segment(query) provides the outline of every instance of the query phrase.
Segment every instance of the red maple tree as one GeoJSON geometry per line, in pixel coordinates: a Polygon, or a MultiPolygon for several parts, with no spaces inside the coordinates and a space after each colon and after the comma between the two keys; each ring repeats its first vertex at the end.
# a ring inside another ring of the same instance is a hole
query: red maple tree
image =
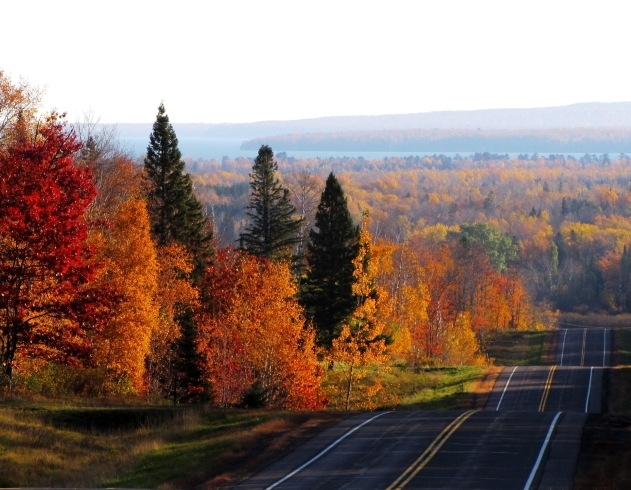
{"type": "Polygon", "coordinates": [[[36,128],[26,130],[0,154],[0,353],[4,374],[11,377],[16,355],[39,357],[69,364],[78,364],[89,360],[92,352],[88,332],[90,328],[97,328],[108,312],[108,306],[114,298],[110,291],[89,287],[98,266],[92,261],[92,251],[86,243],[88,224],[84,218],[85,211],[96,195],[90,170],[74,165],[74,156],[80,145],[73,133],[67,130],[61,116],[53,114],[36,128]]]}

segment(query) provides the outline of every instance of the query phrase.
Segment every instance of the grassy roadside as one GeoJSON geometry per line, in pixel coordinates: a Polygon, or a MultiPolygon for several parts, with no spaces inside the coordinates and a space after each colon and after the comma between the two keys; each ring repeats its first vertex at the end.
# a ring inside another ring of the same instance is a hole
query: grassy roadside
{"type": "Polygon", "coordinates": [[[329,412],[309,413],[294,413],[263,411],[226,411],[206,410],[200,407],[139,407],[93,408],[58,406],[50,402],[37,403],[13,401],[0,404],[0,487],[31,486],[99,487],[182,488],[212,481],[214,487],[225,481],[237,479],[302,442],[318,431],[341,420],[346,414],[329,412]]]}
{"type": "Polygon", "coordinates": [[[493,359],[496,366],[525,366],[544,365],[548,363],[547,354],[548,346],[554,343],[554,338],[556,334],[554,331],[508,331],[504,332],[499,332],[490,343],[487,349],[488,356],[493,359]]]}
{"type": "MultiPolygon", "coordinates": [[[[14,399],[0,400],[0,487],[114,487],[137,488],[181,488],[197,486],[208,488],[228,486],[265,466],[325,428],[355,413],[328,410],[323,412],[292,412],[237,410],[218,411],[202,407],[138,406],[80,406],[60,401],[34,401],[14,399]]],[[[479,367],[434,368],[417,371],[399,366],[381,374],[383,386],[400,400],[395,409],[442,409],[482,407],[493,384],[493,376],[499,369],[479,367]]]]}
{"type": "Polygon", "coordinates": [[[631,330],[612,330],[613,363],[616,367],[605,370],[603,377],[603,414],[590,414],[584,427],[581,447],[574,484],[574,488],[580,490],[594,489],[621,490],[629,488],[631,480],[631,330]]]}

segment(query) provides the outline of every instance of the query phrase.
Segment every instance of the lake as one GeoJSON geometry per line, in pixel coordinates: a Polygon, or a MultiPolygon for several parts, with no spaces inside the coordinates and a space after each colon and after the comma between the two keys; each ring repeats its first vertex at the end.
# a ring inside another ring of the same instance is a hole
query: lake
{"type": "MultiPolygon", "coordinates": [[[[225,156],[231,159],[242,157],[254,158],[258,153],[254,150],[240,150],[242,139],[219,139],[204,137],[178,137],[179,147],[184,157],[207,160],[214,159],[220,160],[225,156]]],[[[388,157],[400,157],[433,155],[438,152],[408,151],[404,152],[388,151],[384,152],[368,151],[350,151],[336,150],[334,151],[286,151],[287,156],[298,158],[315,158],[346,157],[355,158],[362,157],[368,160],[375,159],[382,159],[388,157]]],[[[121,142],[124,148],[131,152],[135,156],[139,157],[145,154],[149,139],[148,134],[147,137],[121,137],[121,142]]],[[[470,151],[463,151],[459,152],[441,152],[446,156],[453,157],[458,154],[464,157],[475,153],[470,151]]],[[[583,154],[572,153],[564,155],[579,159],[583,154]]],[[[508,153],[509,158],[516,158],[519,153],[508,153]]],[[[548,156],[551,152],[537,152],[543,156],[548,156]]],[[[619,155],[611,154],[610,159],[616,159],[619,155]]]]}

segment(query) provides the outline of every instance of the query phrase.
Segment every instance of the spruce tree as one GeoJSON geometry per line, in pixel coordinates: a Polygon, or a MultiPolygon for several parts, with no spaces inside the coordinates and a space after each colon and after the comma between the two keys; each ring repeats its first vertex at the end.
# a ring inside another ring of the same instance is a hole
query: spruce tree
{"type": "Polygon", "coordinates": [[[144,162],[146,177],[151,184],[147,196],[148,206],[152,222],[152,234],[158,245],[163,246],[171,242],[176,242],[186,247],[189,252],[193,253],[198,262],[205,262],[212,253],[211,244],[212,235],[208,221],[203,212],[202,206],[195,196],[190,176],[184,172],[184,165],[175,132],[165,112],[164,104],[160,104],[144,162]]]}
{"type": "MultiPolygon", "coordinates": [[[[145,170],[145,177],[150,183],[147,195],[148,209],[150,214],[152,236],[159,247],[175,242],[183,246],[194,257],[195,265],[191,278],[194,283],[201,278],[204,269],[212,254],[212,234],[210,225],[203,211],[202,206],[195,196],[190,176],[184,172],[184,164],[175,132],[165,112],[164,104],[160,104],[144,162],[145,170]]],[[[173,386],[172,394],[174,401],[192,398],[191,393],[199,393],[199,375],[195,369],[198,361],[198,356],[195,346],[196,330],[192,311],[188,308],[177,320],[181,330],[181,336],[173,342],[172,347],[177,352],[176,361],[172,366],[173,386]],[[178,382],[178,373],[185,373],[186,377],[178,382]]]]}
{"type": "Polygon", "coordinates": [[[299,233],[302,219],[296,217],[296,208],[291,204],[289,190],[283,186],[275,175],[278,169],[272,150],[269,146],[263,145],[259,150],[250,175],[250,203],[246,208],[245,214],[251,220],[240,237],[240,248],[254,255],[266,258],[270,260],[289,260],[292,256],[292,247],[300,241],[299,233]]]}
{"type": "Polygon", "coordinates": [[[301,300],[306,309],[307,316],[313,323],[318,333],[318,342],[322,345],[330,346],[333,339],[339,335],[342,325],[352,314],[357,306],[357,301],[353,294],[354,272],[353,260],[358,256],[359,227],[355,226],[347,207],[347,201],[341,186],[332,172],[328,177],[316,214],[315,223],[318,231],[311,229],[308,245],[308,259],[309,269],[301,294],[301,300]]]}

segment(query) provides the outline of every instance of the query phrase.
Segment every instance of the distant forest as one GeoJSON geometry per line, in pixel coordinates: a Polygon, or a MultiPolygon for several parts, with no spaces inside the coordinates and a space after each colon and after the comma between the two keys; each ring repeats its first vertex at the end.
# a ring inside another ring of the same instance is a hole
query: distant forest
{"type": "Polygon", "coordinates": [[[246,140],[240,148],[244,150],[256,150],[263,144],[267,144],[280,151],[334,151],[461,152],[465,153],[480,152],[516,153],[537,151],[549,153],[619,153],[631,151],[631,128],[564,128],[559,129],[509,130],[431,129],[420,129],[310,133],[296,133],[246,140]]]}
{"type": "MultiPolygon", "coordinates": [[[[530,299],[564,311],[586,312],[590,311],[631,312],[631,159],[624,155],[588,154],[576,159],[556,155],[523,154],[512,160],[501,154],[478,153],[466,158],[451,158],[443,155],[373,160],[361,158],[327,158],[297,159],[280,152],[276,157],[284,181],[292,191],[295,206],[304,213],[310,226],[327,174],[334,171],[348,196],[349,208],[359,224],[363,211],[369,211],[371,218],[370,231],[375,240],[401,243],[418,239],[430,244],[442,243],[465,223],[486,223],[510,237],[519,252],[512,265],[524,279],[530,299]]],[[[220,244],[234,244],[246,222],[243,210],[249,199],[248,181],[252,160],[245,158],[224,160],[187,160],[187,169],[192,172],[197,194],[213,217],[220,244]]]]}

